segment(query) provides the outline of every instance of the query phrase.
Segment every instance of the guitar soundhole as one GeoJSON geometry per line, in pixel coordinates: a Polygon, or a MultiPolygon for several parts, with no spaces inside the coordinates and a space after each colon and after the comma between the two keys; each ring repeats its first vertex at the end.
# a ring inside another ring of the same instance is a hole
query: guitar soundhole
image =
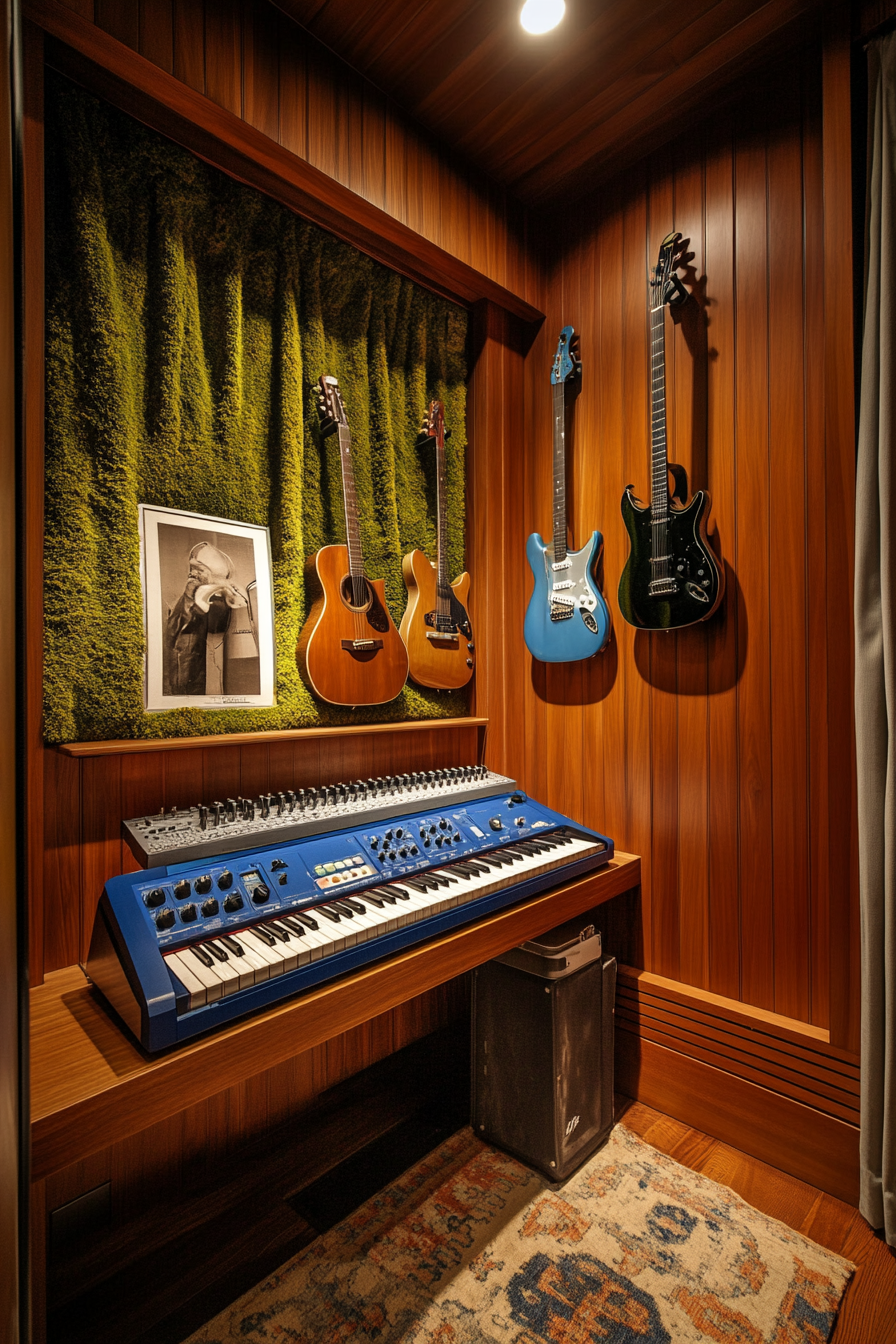
{"type": "Polygon", "coordinates": [[[360,581],[363,586],[364,599],[359,606],[355,600],[352,576],[346,573],[340,585],[340,594],[343,602],[352,612],[365,613],[369,611],[374,601],[374,594],[373,590],[365,578],[360,581]]]}

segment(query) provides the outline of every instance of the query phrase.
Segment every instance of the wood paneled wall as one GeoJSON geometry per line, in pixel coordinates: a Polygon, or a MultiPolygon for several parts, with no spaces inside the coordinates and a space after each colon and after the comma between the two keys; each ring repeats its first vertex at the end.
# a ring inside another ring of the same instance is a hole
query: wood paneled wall
{"type": "Polygon", "coordinates": [[[504,505],[503,697],[488,700],[490,757],[551,805],[607,832],[645,863],[640,907],[631,904],[611,930],[621,959],[665,977],[829,1030],[835,1046],[857,1050],[857,922],[851,660],[852,622],[853,440],[848,44],[841,30],[757,80],[741,100],[567,212],[557,206],[545,225],[546,323],[525,363],[525,414],[504,505]],[[709,623],[677,633],[637,633],[619,617],[615,592],[628,550],[618,503],[628,481],[649,498],[647,274],[663,237],[674,227],[690,240],[686,282],[692,301],[666,320],[670,457],[712,494],[712,532],[728,576],[724,607],[709,623]],[[576,546],[596,527],[605,533],[604,586],[615,619],[614,642],[589,663],[547,666],[530,659],[521,635],[530,584],[522,582],[526,534],[551,531],[550,364],[562,324],[579,330],[584,370],[573,435],[571,525],[576,546]]]}
{"type": "Polygon", "coordinates": [[[186,84],[237,115],[275,141],[494,280],[521,294],[538,280],[530,271],[525,212],[502,189],[469,171],[417,127],[382,94],[266,0],[62,0],[67,6],[186,84]]]}

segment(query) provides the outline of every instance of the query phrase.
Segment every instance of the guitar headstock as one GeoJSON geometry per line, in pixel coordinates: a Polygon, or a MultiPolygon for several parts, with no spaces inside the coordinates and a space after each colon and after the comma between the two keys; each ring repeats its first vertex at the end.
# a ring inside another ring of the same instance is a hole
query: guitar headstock
{"type": "Polygon", "coordinates": [[[688,294],[675,272],[680,263],[683,250],[681,246],[682,235],[676,231],[667,235],[660,245],[657,262],[651,273],[650,286],[650,306],[653,311],[667,304],[674,306],[687,300],[688,294]]]}
{"type": "Polygon", "coordinates": [[[435,399],[430,402],[428,411],[423,421],[417,441],[418,445],[434,440],[438,446],[442,447],[450,432],[445,429],[444,414],[444,407],[442,401],[435,399]]]}
{"type": "Polygon", "coordinates": [[[336,431],[340,425],[347,425],[347,419],[339,388],[338,380],[334,376],[328,375],[322,375],[318,381],[317,394],[318,410],[320,417],[322,435],[326,437],[336,431]]]}
{"type": "Polygon", "coordinates": [[[551,383],[554,385],[568,382],[579,377],[581,373],[581,362],[578,349],[579,339],[572,326],[566,326],[561,330],[551,372],[551,383]]]}

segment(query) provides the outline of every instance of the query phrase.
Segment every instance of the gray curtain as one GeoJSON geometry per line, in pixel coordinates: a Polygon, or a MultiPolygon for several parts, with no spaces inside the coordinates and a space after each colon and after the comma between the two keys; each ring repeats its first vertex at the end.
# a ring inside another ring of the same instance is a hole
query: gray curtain
{"type": "Polygon", "coordinates": [[[896,764],[896,623],[894,619],[892,524],[896,507],[893,481],[896,417],[896,32],[869,44],[869,121],[865,299],[857,479],[856,618],[856,701],[860,879],[862,922],[861,1171],[860,1211],[873,1227],[884,1229],[888,1243],[896,1244],[896,764]]]}

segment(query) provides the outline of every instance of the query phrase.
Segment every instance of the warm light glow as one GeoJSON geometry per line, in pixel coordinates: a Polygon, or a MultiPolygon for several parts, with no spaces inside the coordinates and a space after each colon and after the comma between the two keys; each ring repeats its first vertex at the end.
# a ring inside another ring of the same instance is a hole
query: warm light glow
{"type": "Polygon", "coordinates": [[[521,26],[528,32],[537,35],[545,33],[556,27],[562,19],[565,13],[565,0],[526,0],[520,15],[521,26]]]}

